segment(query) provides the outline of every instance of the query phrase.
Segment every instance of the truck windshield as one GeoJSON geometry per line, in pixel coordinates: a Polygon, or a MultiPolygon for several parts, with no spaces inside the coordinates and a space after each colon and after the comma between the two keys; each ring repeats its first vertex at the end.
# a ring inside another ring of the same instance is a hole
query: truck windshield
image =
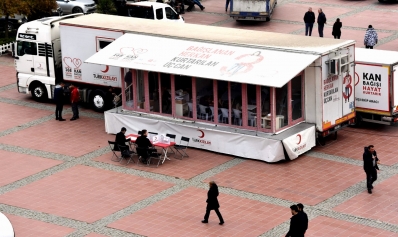
{"type": "Polygon", "coordinates": [[[154,15],[153,10],[151,7],[137,6],[127,6],[128,8],[128,14],[130,17],[134,17],[148,19],[154,19],[154,15]]]}
{"type": "Polygon", "coordinates": [[[37,55],[37,46],[35,42],[19,41],[17,43],[17,54],[18,56],[22,56],[26,54],[31,55],[37,55]]]}

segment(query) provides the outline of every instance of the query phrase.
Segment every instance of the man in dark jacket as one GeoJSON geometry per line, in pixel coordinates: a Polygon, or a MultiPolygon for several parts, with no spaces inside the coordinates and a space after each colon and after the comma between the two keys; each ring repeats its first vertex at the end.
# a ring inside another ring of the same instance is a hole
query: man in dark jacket
{"type": "Polygon", "coordinates": [[[303,211],[304,207],[303,204],[299,203],[297,205],[299,212],[299,216],[300,214],[303,222],[303,227],[304,235],[305,233],[308,228],[308,218],[307,214],[303,211]]]}
{"type": "Polygon", "coordinates": [[[318,11],[319,14],[317,19],[318,27],[319,36],[322,37],[323,37],[323,33],[324,25],[325,25],[327,21],[326,17],[321,8],[319,8],[318,11]]]}
{"type": "Polygon", "coordinates": [[[364,147],[363,162],[364,160],[364,170],[366,174],[367,185],[368,193],[371,194],[372,192],[373,186],[373,182],[377,180],[377,170],[379,170],[378,165],[376,164],[380,164],[378,157],[373,145],[369,145],[368,147],[364,147]]]}
{"type": "Polygon", "coordinates": [[[303,220],[301,215],[299,215],[299,211],[297,206],[296,205],[292,205],[290,208],[293,216],[291,217],[290,226],[289,232],[286,235],[286,237],[304,237],[304,231],[303,224],[303,220]]]}
{"type": "Polygon", "coordinates": [[[64,121],[66,120],[62,118],[62,114],[64,102],[65,93],[64,92],[64,84],[62,81],[58,86],[57,84],[54,90],[54,100],[56,104],[56,109],[55,113],[56,117],[56,120],[60,121],[64,121]]]}
{"type": "Polygon", "coordinates": [[[116,145],[114,149],[115,150],[119,150],[119,147],[123,158],[131,157],[130,156],[133,152],[130,151],[128,146],[125,143],[130,141],[130,139],[126,139],[125,135],[126,131],[126,128],[124,127],[122,127],[120,132],[116,134],[116,136],[115,141],[116,145]]]}
{"type": "Polygon", "coordinates": [[[310,7],[308,11],[308,12],[305,13],[304,18],[306,33],[305,35],[307,36],[307,35],[311,36],[312,32],[313,25],[315,22],[315,15],[313,11],[312,13],[312,8],[310,7]]]}

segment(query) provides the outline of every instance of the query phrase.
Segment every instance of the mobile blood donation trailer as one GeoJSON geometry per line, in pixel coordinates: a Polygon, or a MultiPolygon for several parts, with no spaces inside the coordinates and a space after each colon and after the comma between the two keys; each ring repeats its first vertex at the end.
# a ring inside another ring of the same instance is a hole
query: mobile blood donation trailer
{"type": "Polygon", "coordinates": [[[395,124],[398,119],[398,56],[398,52],[394,51],[372,50],[360,48],[356,48],[355,62],[356,78],[355,76],[356,124],[359,125],[362,121],[390,125],[395,124]]]}
{"type": "Polygon", "coordinates": [[[86,59],[84,63],[119,67],[122,79],[123,107],[105,112],[105,128],[107,133],[118,133],[121,127],[126,127],[129,133],[136,133],[143,129],[161,134],[177,134],[177,144],[182,136],[190,138],[189,146],[246,158],[275,162],[286,159],[294,159],[314,146],[317,137],[324,137],[353,122],[355,116],[354,105],[354,41],[316,38],[274,33],[188,24],[168,24],[163,22],[96,14],[64,20],[61,25],[93,29],[104,28],[109,31],[124,32],[123,36],[119,37],[105,48],[86,59]]]}

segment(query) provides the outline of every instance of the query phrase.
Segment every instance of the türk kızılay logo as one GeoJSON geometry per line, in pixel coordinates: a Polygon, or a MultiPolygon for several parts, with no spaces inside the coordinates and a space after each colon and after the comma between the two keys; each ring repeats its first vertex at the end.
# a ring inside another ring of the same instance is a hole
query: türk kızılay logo
{"type": "Polygon", "coordinates": [[[301,134],[298,134],[297,133],[296,138],[298,141],[296,144],[298,145],[292,149],[294,153],[295,152],[298,152],[305,148],[306,147],[306,143],[301,144],[302,140],[302,138],[301,134]]]}
{"type": "Polygon", "coordinates": [[[103,70],[99,70],[102,72],[100,73],[93,73],[94,80],[95,79],[100,80],[113,81],[117,81],[117,76],[112,75],[108,75],[109,67],[108,65],[105,65],[105,69],[103,70]]]}
{"type": "Polygon", "coordinates": [[[206,145],[211,145],[211,141],[202,139],[203,138],[205,137],[205,133],[201,130],[200,129],[196,130],[198,131],[202,134],[199,136],[197,136],[201,139],[196,138],[192,138],[193,141],[199,143],[206,145]]]}

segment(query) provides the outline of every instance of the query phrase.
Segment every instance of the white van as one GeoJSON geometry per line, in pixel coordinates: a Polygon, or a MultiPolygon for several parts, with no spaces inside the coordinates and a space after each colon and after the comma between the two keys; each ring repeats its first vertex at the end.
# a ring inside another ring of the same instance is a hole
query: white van
{"type": "Polygon", "coordinates": [[[177,13],[176,11],[167,4],[154,2],[131,2],[127,1],[126,4],[127,12],[128,16],[133,17],[148,19],[157,20],[162,20],[179,22],[184,23],[184,18],[177,13]]]}

